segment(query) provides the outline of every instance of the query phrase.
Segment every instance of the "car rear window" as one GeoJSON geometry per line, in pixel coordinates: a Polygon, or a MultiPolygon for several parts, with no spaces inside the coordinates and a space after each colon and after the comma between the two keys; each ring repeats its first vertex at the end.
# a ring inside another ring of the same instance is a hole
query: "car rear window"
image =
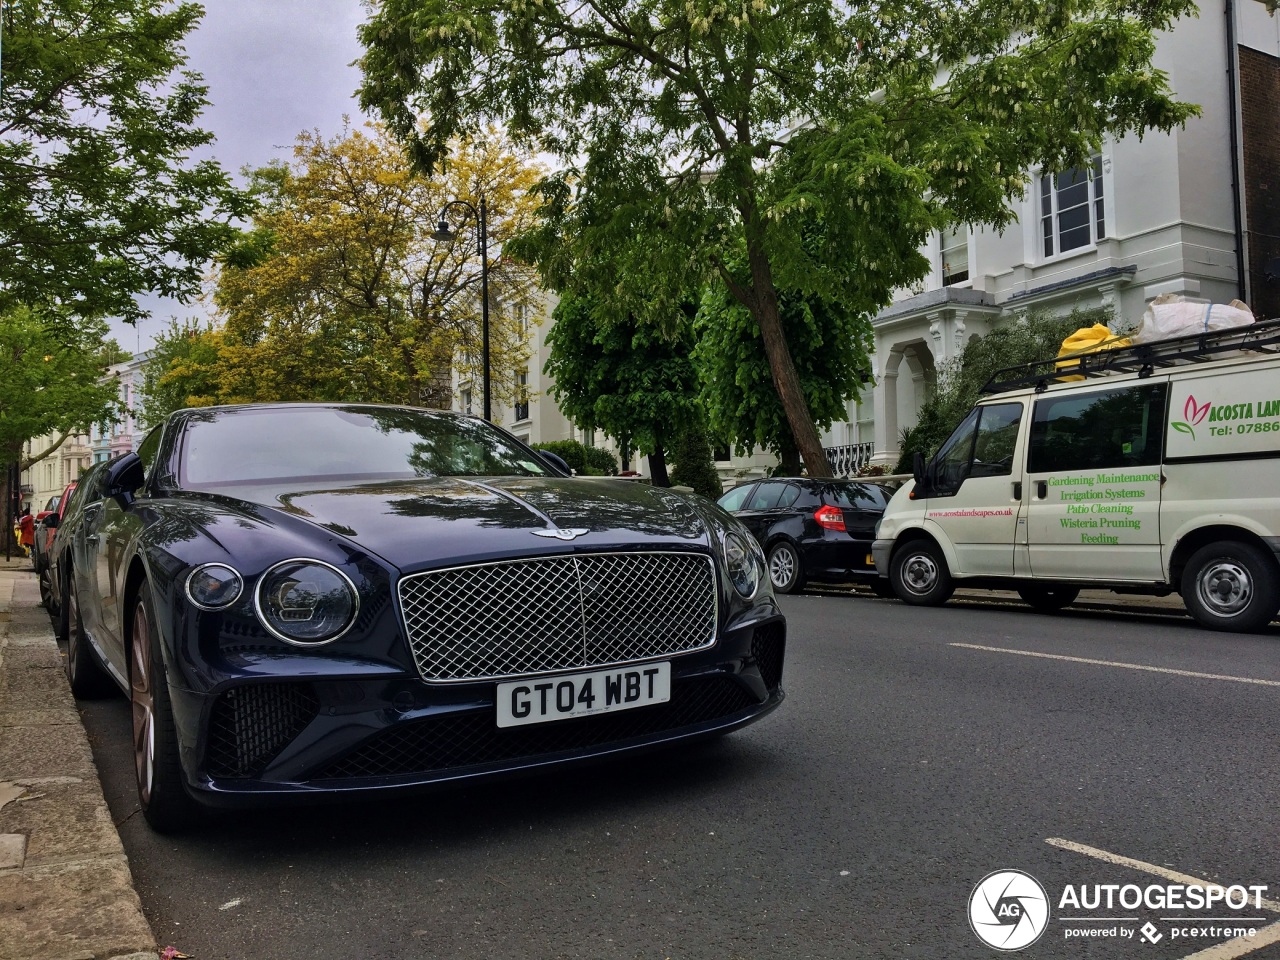
{"type": "Polygon", "coordinates": [[[854,483],[835,483],[823,485],[821,495],[823,504],[845,508],[867,510],[882,510],[887,502],[888,498],[884,490],[879,485],[853,482],[854,483]]]}

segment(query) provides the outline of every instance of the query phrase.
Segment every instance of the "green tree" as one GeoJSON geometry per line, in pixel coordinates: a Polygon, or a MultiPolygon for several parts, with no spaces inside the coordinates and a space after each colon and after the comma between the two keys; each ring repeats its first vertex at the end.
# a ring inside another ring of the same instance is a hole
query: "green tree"
{"type": "Polygon", "coordinates": [[[309,132],[298,137],[292,164],[277,164],[254,172],[252,189],[261,204],[252,228],[219,264],[215,302],[223,319],[216,397],[219,401],[282,400],[377,400],[449,407],[451,366],[478,381],[481,371],[481,283],[474,220],[460,224],[456,210],[450,215],[459,235],[453,244],[432,239],[444,204],[459,198],[477,207],[482,193],[487,206],[491,335],[491,385],[498,400],[511,400],[516,369],[527,363],[528,351],[516,311],[533,305],[536,276],[532,268],[505,254],[506,240],[531,225],[535,203],[527,192],[541,171],[529,160],[515,153],[506,137],[493,130],[460,146],[449,170],[429,178],[413,172],[400,145],[374,127],[346,131],[331,140],[309,132]]]}
{"type": "Polygon", "coordinates": [[[921,407],[916,425],[903,431],[900,443],[901,455],[896,470],[900,473],[911,473],[914,455],[919,452],[927,458],[934,453],[981,398],[983,386],[1001,369],[1057,356],[1064,339],[1079,328],[1113,323],[1113,312],[1104,308],[1074,311],[1066,317],[1041,312],[1022,315],[982,336],[969,338],[961,354],[939,366],[936,389],[921,407]]]}
{"type": "Polygon", "coordinates": [[[4,467],[0,480],[0,503],[5,504],[3,534],[6,544],[11,544],[13,491],[9,488],[11,463],[25,469],[54,452],[71,433],[85,432],[91,424],[114,420],[118,399],[117,382],[103,376],[109,364],[126,358],[116,343],[108,339],[106,322],[78,319],[67,315],[15,306],[0,313],[0,463],[4,467]],[[46,433],[60,434],[61,439],[29,460],[22,460],[23,444],[46,433]]]}
{"type": "MultiPolygon", "coordinates": [[[[779,457],[784,475],[795,476],[801,472],[800,452],[778,394],[771,386],[769,364],[759,327],[748,311],[721,287],[712,287],[704,297],[695,325],[697,344],[694,356],[702,378],[702,393],[712,431],[744,455],[757,446],[779,457]]],[[[819,430],[845,418],[846,403],[858,397],[860,384],[870,366],[869,354],[871,329],[867,318],[815,297],[784,294],[780,298],[780,324],[788,341],[807,406],[819,430]]],[[[827,469],[824,455],[821,468],[827,469]]]]}
{"type": "Polygon", "coordinates": [[[829,473],[779,313],[779,289],[840,303],[857,313],[873,314],[928,270],[919,249],[930,232],[960,222],[1008,225],[1034,165],[1056,170],[1085,164],[1105,136],[1173,129],[1197,110],[1172,98],[1166,75],[1153,67],[1154,34],[1195,11],[1193,0],[896,0],[872,4],[799,3],[788,0],[586,0],[576,3],[493,0],[382,0],[360,34],[366,50],[361,104],[377,110],[423,168],[432,169],[447,157],[451,140],[497,117],[559,158],[561,170],[542,184],[547,223],[527,244],[550,288],[562,289],[571,277],[602,300],[612,317],[668,324],[684,296],[714,277],[756,320],[776,391],[801,453],[815,474],[829,473]],[[822,243],[807,247],[803,233],[816,222],[823,226],[822,243]],[[746,252],[745,277],[732,274],[732,256],[746,252]]]}
{"type": "Polygon", "coordinates": [[[175,410],[187,407],[209,406],[217,402],[219,391],[219,375],[223,334],[210,323],[201,324],[192,320],[181,324],[174,319],[168,329],[155,338],[151,354],[144,367],[139,416],[143,424],[154,425],[175,410]]]}
{"type": "Polygon", "coordinates": [[[675,465],[669,477],[673,486],[687,486],[710,499],[718,499],[723,492],[722,484],[714,465],[713,454],[705,423],[700,419],[695,419],[679,432],[671,451],[671,458],[675,465]]]}
{"type": "Polygon", "coordinates": [[[56,304],[86,316],[116,316],[132,322],[144,314],[134,295],[146,292],[185,299],[199,291],[206,261],[234,235],[229,219],[247,213],[249,203],[213,160],[193,161],[188,158],[213,138],[195,125],[206,100],[199,76],[184,70],[183,41],[202,15],[200,5],[159,0],[8,0],[0,6],[3,53],[0,69],[0,310],[17,304],[56,304]]]}
{"type": "Polygon", "coordinates": [[[666,449],[691,423],[701,421],[697,371],[691,359],[693,336],[688,311],[678,308],[679,317],[669,333],[654,326],[602,318],[595,312],[596,300],[569,292],[563,294],[553,314],[553,326],[546,338],[550,353],[545,370],[554,380],[552,391],[562,411],[580,427],[598,429],[618,441],[625,451],[634,450],[648,456],[653,483],[667,487],[666,449]]]}

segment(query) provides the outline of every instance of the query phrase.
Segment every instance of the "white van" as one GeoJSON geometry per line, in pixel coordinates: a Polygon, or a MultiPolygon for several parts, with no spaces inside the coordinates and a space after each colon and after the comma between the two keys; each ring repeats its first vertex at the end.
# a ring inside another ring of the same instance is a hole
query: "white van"
{"type": "Polygon", "coordinates": [[[1280,367],[1280,320],[1235,329],[1088,355],[1056,368],[1053,360],[1000,372],[987,387],[996,392],[976,406],[927,465],[917,457],[915,481],[897,491],[881,520],[873,550],[877,571],[907,604],[936,605],[947,601],[956,584],[1014,590],[1031,605],[1052,611],[1073,602],[1082,587],[1161,595],[1179,591],[1190,614],[1203,626],[1217,630],[1253,631],[1271,622],[1280,605],[1280,367]]]}

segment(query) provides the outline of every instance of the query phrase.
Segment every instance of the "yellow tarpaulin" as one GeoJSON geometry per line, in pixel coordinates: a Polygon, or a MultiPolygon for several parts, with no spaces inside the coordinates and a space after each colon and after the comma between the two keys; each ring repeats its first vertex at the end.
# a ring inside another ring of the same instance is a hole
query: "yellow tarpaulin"
{"type": "MultiPolygon", "coordinates": [[[[1064,340],[1059,352],[1056,367],[1060,369],[1073,363],[1080,355],[1131,346],[1130,338],[1117,336],[1104,324],[1096,324],[1092,326],[1080,328],[1064,340]]],[[[1084,380],[1083,375],[1060,376],[1058,381],[1073,381],[1084,380]]]]}

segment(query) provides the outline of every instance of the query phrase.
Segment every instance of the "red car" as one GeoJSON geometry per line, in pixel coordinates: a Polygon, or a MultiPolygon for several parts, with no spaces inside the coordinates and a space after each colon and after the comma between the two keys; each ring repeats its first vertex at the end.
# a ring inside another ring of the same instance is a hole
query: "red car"
{"type": "Polygon", "coordinates": [[[53,603],[49,583],[49,564],[50,550],[56,531],[57,523],[63,515],[76,485],[74,481],[67,485],[61,494],[50,499],[45,509],[36,515],[36,525],[35,538],[31,554],[32,564],[39,577],[41,597],[45,606],[53,612],[53,603]],[[50,525],[45,519],[51,516],[59,519],[50,525]]]}

